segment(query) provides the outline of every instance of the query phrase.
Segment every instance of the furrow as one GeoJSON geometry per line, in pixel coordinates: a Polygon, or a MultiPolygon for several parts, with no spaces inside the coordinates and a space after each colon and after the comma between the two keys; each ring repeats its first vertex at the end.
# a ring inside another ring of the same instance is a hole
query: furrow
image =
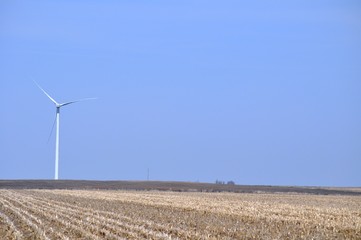
{"type": "Polygon", "coordinates": [[[83,228],[70,224],[72,223],[72,219],[65,216],[60,216],[56,210],[52,209],[53,214],[49,213],[48,211],[44,211],[44,208],[34,206],[29,202],[23,199],[29,199],[25,196],[21,196],[20,194],[14,195],[14,193],[12,194],[18,201],[16,202],[24,208],[28,209],[28,208],[42,216],[42,218],[44,221],[42,224],[43,228],[45,227],[45,220],[48,220],[49,230],[52,233],[58,236],[58,238],[62,239],[66,239],[67,237],[63,234],[53,230],[52,226],[56,226],[56,230],[60,228],[54,223],[57,223],[64,227],[68,231],[74,235],[78,238],[82,236],[83,235],[87,237],[89,239],[97,239],[97,236],[86,231],[85,232],[83,228]],[[73,230],[82,234],[76,234],[73,230]]]}
{"type": "MultiPolygon", "coordinates": [[[[147,220],[143,220],[131,218],[124,215],[118,214],[112,212],[99,210],[95,210],[87,208],[72,205],[62,202],[52,200],[48,200],[55,204],[59,204],[66,207],[70,207],[76,209],[80,212],[88,212],[94,216],[100,215],[105,216],[113,223],[118,224],[120,220],[124,224],[126,222],[136,227],[140,231],[143,236],[144,233],[153,235],[161,239],[177,239],[177,237],[181,236],[185,237],[189,236],[189,232],[187,232],[179,228],[174,227],[170,228],[165,227],[165,225],[159,224],[153,221],[147,220]]],[[[34,197],[36,198],[41,201],[40,198],[34,197]]]]}
{"type": "MultiPolygon", "coordinates": [[[[69,206],[74,207],[80,211],[88,211],[92,213],[92,214],[101,215],[107,216],[107,217],[123,221],[128,222],[134,225],[135,224],[138,226],[142,226],[147,229],[150,227],[157,230],[152,230],[150,229],[146,231],[150,230],[154,232],[159,236],[157,237],[166,237],[166,239],[173,238],[173,239],[178,237],[183,238],[187,238],[191,235],[195,238],[199,238],[200,236],[199,234],[195,232],[191,234],[189,232],[182,229],[178,227],[167,227],[163,224],[160,224],[150,220],[144,220],[131,218],[126,216],[107,211],[88,209],[90,208],[85,208],[68,204],[63,202],[60,203],[59,201],[49,200],[50,201],[69,207],[69,206]]],[[[78,196],[76,193],[74,196],[78,196]]]]}
{"type": "Polygon", "coordinates": [[[149,240],[149,237],[155,237],[158,239],[170,239],[171,237],[164,233],[156,232],[143,226],[136,225],[131,223],[128,218],[126,219],[129,223],[124,222],[117,214],[117,218],[113,218],[105,217],[104,214],[95,211],[84,208],[78,209],[72,205],[62,204],[59,205],[59,202],[53,201],[51,205],[48,201],[32,198],[34,197],[29,197],[26,202],[29,204],[32,202],[37,201],[44,209],[44,204],[49,206],[46,207],[47,211],[51,211],[55,214],[59,214],[61,213],[66,214],[71,217],[72,221],[75,218],[82,222],[86,222],[94,226],[99,230],[99,225],[103,226],[101,231],[108,230],[108,237],[117,238],[120,237],[110,232],[111,231],[118,233],[121,227],[123,235],[127,237],[137,238],[138,239],[142,237],[149,240]],[[53,211],[54,207],[56,207],[57,211],[53,211]],[[67,205],[65,207],[60,205],[67,205]]]}
{"type": "MultiPolygon", "coordinates": [[[[124,239],[119,236],[113,233],[108,230],[109,228],[116,232],[119,231],[119,228],[115,228],[108,225],[103,222],[107,220],[106,218],[100,220],[96,219],[94,215],[88,214],[83,218],[81,217],[85,215],[82,212],[76,211],[70,208],[65,208],[50,204],[45,201],[40,201],[36,204],[32,198],[28,198],[26,202],[25,200],[22,204],[26,204],[35,209],[43,212],[48,217],[61,222],[67,227],[71,227],[76,229],[80,231],[92,239],[97,238],[100,236],[109,239],[124,239]],[[72,225],[72,226],[69,225],[70,223],[78,225],[76,226],[72,225]],[[90,230],[88,232],[84,231],[84,229],[90,230]],[[108,229],[103,228],[107,227],[108,229]]],[[[128,228],[134,227],[130,225],[121,226],[124,230],[124,236],[137,239],[140,237],[134,233],[129,231],[128,228]]]]}
{"type": "Polygon", "coordinates": [[[23,235],[17,228],[14,224],[12,220],[5,214],[1,212],[0,213],[0,218],[2,218],[7,225],[8,225],[10,230],[12,231],[13,235],[15,238],[16,239],[21,240],[19,239],[23,239],[23,235]]]}
{"type": "Polygon", "coordinates": [[[6,207],[19,217],[38,234],[36,235],[41,239],[49,240],[47,239],[49,239],[46,235],[44,231],[38,226],[41,225],[41,221],[37,218],[31,214],[27,211],[16,206],[5,199],[2,199],[0,200],[4,207],[6,207]]]}

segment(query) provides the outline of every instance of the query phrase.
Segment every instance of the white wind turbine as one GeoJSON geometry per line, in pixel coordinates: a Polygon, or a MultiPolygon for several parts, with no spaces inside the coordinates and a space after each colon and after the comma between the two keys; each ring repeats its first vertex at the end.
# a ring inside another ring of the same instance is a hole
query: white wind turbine
{"type": "Polygon", "coordinates": [[[60,112],[60,108],[64,106],[72,104],[77,102],[96,99],[98,98],[86,98],[78,100],[63,103],[59,103],[54,100],[38,83],[34,81],[34,82],[51,101],[55,104],[56,110],[56,139],[55,158],[55,180],[58,180],[58,174],[59,154],[59,126],[60,112]]]}

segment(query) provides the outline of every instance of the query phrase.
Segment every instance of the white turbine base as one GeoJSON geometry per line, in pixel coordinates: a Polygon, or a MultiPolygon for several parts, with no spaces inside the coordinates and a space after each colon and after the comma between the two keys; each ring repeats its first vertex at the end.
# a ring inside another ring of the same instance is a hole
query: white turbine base
{"type": "Polygon", "coordinates": [[[55,180],[58,180],[58,173],[59,155],[59,131],[60,111],[60,107],[57,107],[56,118],[56,141],[55,158],[55,180]]]}

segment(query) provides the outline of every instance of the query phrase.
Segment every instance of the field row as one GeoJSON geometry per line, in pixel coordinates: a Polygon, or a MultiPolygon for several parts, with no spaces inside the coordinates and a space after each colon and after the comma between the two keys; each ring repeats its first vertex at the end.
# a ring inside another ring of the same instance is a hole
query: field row
{"type": "Polygon", "coordinates": [[[361,239],[361,198],[353,196],[330,196],[271,194],[196,193],[150,192],[122,191],[50,190],[0,190],[0,239],[7,239],[245,239],[254,238],[271,239],[280,238],[285,239],[316,238],[339,239],[361,239]]]}

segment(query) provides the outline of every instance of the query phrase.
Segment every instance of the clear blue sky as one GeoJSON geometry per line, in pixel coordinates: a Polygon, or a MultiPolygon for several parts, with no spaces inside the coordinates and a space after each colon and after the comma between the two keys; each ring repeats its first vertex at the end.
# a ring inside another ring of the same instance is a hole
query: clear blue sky
{"type": "Polygon", "coordinates": [[[149,167],[151,180],[163,180],[213,182],[217,179],[225,181],[232,180],[239,184],[353,186],[361,185],[361,1],[308,0],[304,1],[216,1],[210,0],[160,1],[69,1],[21,1],[3,0],[0,4],[0,179],[52,179],[54,175],[54,155],[55,135],[46,143],[56,114],[54,106],[32,81],[32,77],[59,102],[88,97],[100,97],[95,101],[82,102],[62,108],[60,132],[60,179],[145,180],[149,167]]]}

